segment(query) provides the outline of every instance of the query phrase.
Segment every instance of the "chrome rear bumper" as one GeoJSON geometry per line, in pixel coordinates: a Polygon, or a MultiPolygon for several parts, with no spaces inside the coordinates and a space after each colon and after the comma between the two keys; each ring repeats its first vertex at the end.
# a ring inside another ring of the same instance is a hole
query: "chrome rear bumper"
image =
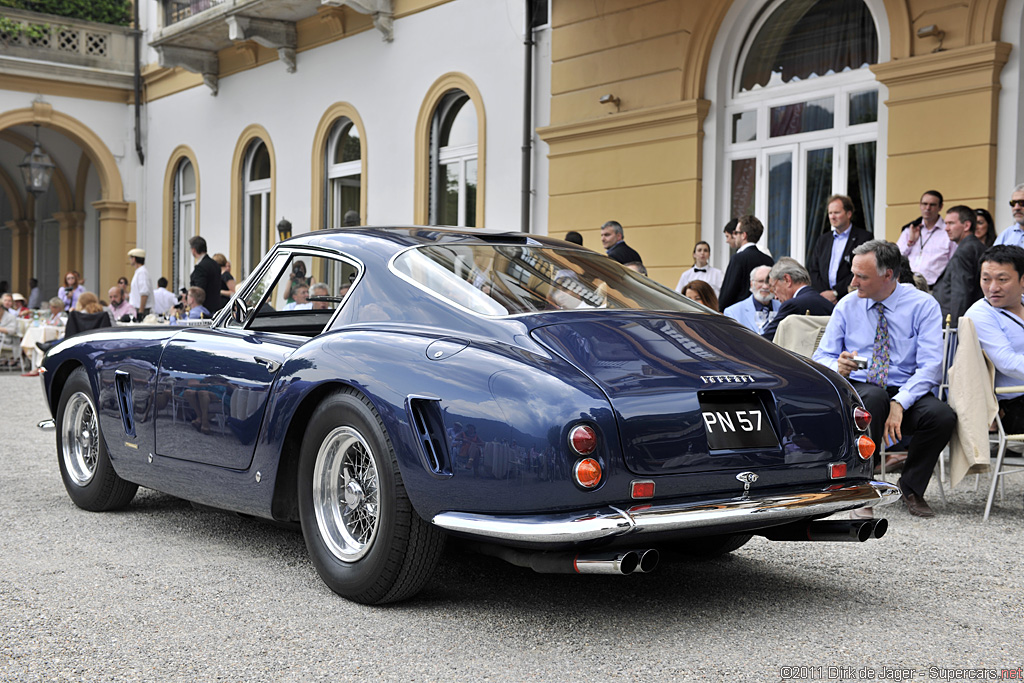
{"type": "Polygon", "coordinates": [[[434,524],[447,530],[498,540],[528,543],[576,543],[620,535],[758,523],[766,527],[798,519],[831,514],[839,511],[892,503],[901,496],[898,486],[880,481],[872,481],[858,484],[836,485],[818,489],[757,497],[744,496],[713,501],[640,505],[623,510],[610,506],[592,510],[540,515],[504,516],[457,512],[442,512],[431,519],[434,524]]]}

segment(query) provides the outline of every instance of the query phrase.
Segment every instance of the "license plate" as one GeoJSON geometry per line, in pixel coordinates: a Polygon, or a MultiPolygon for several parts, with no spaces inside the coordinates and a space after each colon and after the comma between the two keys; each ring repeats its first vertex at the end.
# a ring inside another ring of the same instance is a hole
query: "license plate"
{"type": "Polygon", "coordinates": [[[703,392],[698,396],[708,444],[710,450],[729,450],[755,448],[779,448],[778,440],[763,404],[759,397],[753,392],[703,392]]]}

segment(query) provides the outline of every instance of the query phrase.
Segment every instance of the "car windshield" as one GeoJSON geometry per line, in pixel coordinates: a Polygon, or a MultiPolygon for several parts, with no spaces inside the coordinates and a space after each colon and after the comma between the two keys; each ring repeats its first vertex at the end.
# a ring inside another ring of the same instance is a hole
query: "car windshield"
{"type": "Polygon", "coordinates": [[[394,266],[398,273],[418,286],[445,300],[482,315],[499,316],[557,310],[577,310],[597,308],[666,311],[710,312],[706,308],[600,254],[579,250],[517,245],[458,245],[423,246],[403,252],[395,259],[394,266]]]}

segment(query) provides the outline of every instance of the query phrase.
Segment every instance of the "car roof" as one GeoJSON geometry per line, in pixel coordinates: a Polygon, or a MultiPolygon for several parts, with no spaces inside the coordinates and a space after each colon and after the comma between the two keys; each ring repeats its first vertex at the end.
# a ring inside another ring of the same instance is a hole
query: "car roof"
{"type": "Polygon", "coordinates": [[[584,249],[578,245],[556,238],[519,232],[480,230],[426,226],[360,226],[353,227],[313,231],[287,239],[281,246],[311,246],[342,249],[364,246],[369,242],[393,244],[395,252],[409,247],[452,243],[539,246],[584,249]]]}

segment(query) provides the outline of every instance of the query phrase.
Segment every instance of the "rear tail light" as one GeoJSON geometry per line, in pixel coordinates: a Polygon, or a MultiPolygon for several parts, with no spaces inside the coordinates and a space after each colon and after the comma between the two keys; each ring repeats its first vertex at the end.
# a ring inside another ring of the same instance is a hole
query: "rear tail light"
{"type": "Polygon", "coordinates": [[[583,458],[577,462],[573,470],[574,478],[577,484],[585,489],[592,489],[598,486],[602,477],[602,469],[598,461],[592,458],[583,458]]]}
{"type": "Polygon", "coordinates": [[[867,460],[871,458],[875,450],[875,444],[867,435],[861,435],[857,440],[857,444],[859,455],[863,460],[867,460]]]}
{"type": "Polygon", "coordinates": [[[860,406],[855,406],[853,412],[853,417],[856,428],[860,431],[865,431],[870,424],[872,417],[869,411],[860,406]]]}
{"type": "Polygon", "coordinates": [[[588,425],[580,424],[571,429],[568,440],[571,447],[578,455],[589,455],[595,451],[597,447],[597,436],[595,430],[588,425]]]}

